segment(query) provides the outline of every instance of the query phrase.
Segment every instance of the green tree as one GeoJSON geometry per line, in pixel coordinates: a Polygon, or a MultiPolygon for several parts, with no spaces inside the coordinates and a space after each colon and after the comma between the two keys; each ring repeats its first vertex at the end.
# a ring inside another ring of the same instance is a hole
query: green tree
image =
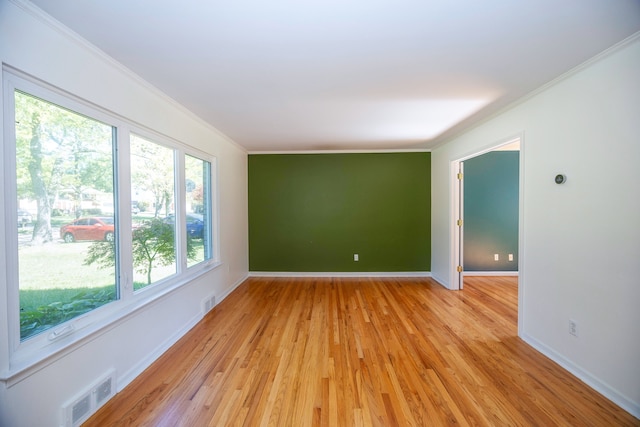
{"type": "MultiPolygon", "coordinates": [[[[132,234],[132,244],[133,266],[135,270],[147,275],[147,284],[151,284],[151,274],[154,266],[164,266],[172,264],[175,260],[175,239],[174,226],[154,218],[147,223],[134,230],[132,234]]],[[[97,264],[99,268],[112,268],[115,264],[115,242],[97,241],[90,245],[84,263],[86,265],[97,264]]],[[[187,258],[191,260],[196,259],[196,249],[190,236],[187,235],[187,258]]]]}
{"type": "Polygon", "coordinates": [[[168,215],[171,211],[174,200],[174,187],[175,183],[174,160],[174,150],[167,148],[132,134],[131,141],[131,162],[132,184],[132,193],[135,194],[139,191],[152,193],[154,200],[154,217],[158,217],[163,207],[165,211],[165,215],[168,215]]]}
{"type": "Polygon", "coordinates": [[[52,241],[51,215],[52,208],[61,195],[71,196],[79,205],[83,189],[90,188],[112,193],[113,189],[112,156],[111,152],[113,134],[112,127],[16,90],[15,95],[16,141],[16,171],[18,199],[33,198],[37,204],[37,214],[32,237],[32,243],[40,244],[52,241]]]}

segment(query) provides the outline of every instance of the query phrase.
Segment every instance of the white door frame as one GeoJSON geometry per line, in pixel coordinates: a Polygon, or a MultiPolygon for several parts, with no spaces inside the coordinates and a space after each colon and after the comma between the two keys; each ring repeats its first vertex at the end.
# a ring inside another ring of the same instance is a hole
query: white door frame
{"type": "Polygon", "coordinates": [[[451,251],[450,276],[451,290],[458,290],[463,289],[463,282],[464,272],[458,273],[457,268],[463,264],[463,245],[464,227],[458,227],[457,221],[464,218],[462,214],[464,199],[463,194],[464,184],[458,180],[458,172],[465,160],[476,157],[506,145],[516,142],[520,142],[519,171],[519,215],[518,272],[518,328],[520,333],[522,323],[521,308],[524,294],[523,289],[523,233],[524,219],[523,215],[524,187],[524,133],[506,138],[487,147],[473,152],[454,160],[450,164],[450,187],[451,191],[450,198],[451,203],[450,220],[451,251]]]}
{"type": "Polygon", "coordinates": [[[463,289],[463,284],[464,274],[461,270],[464,263],[463,254],[464,230],[463,226],[464,216],[464,181],[460,178],[459,174],[463,175],[464,171],[463,164],[464,160],[458,160],[451,163],[452,184],[451,187],[453,190],[452,201],[453,205],[451,222],[453,226],[453,233],[452,258],[453,264],[451,272],[451,289],[455,290],[459,290],[463,289]],[[462,224],[457,224],[459,220],[462,224]]]}

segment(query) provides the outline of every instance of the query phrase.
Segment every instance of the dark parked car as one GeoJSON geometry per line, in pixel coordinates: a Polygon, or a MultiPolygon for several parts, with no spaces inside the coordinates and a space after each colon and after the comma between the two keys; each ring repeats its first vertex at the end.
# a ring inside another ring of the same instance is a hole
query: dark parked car
{"type": "Polygon", "coordinates": [[[65,242],[70,243],[79,240],[98,240],[113,241],[114,237],[114,219],[111,217],[87,217],[77,219],[70,223],[65,225],[60,228],[60,236],[65,242]]]}
{"type": "Polygon", "coordinates": [[[23,227],[31,223],[32,221],[32,215],[27,211],[20,209],[17,212],[17,221],[18,227],[23,227]]]}
{"type": "MultiPolygon", "coordinates": [[[[203,215],[190,213],[186,215],[186,223],[187,233],[193,238],[203,238],[204,234],[204,226],[203,215]]],[[[164,220],[165,223],[173,225],[175,222],[175,218],[173,214],[167,216],[164,220]]]]}

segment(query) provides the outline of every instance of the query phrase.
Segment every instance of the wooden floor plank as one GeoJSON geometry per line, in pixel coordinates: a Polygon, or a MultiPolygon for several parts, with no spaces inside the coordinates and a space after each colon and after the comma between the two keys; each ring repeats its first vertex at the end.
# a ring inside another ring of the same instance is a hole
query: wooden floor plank
{"type": "Polygon", "coordinates": [[[86,426],[458,426],[532,425],[639,426],[640,422],[517,338],[517,277],[466,277],[464,291],[448,291],[428,278],[249,278],[158,360],[86,422],[86,426]]]}

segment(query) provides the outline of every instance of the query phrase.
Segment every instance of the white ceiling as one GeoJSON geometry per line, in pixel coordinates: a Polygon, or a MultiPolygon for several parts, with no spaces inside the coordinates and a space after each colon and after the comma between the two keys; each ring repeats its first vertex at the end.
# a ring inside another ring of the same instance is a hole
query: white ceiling
{"type": "Polygon", "coordinates": [[[33,3],[250,151],[348,149],[353,150],[430,148],[640,30],[640,1],[636,0],[232,0],[111,0],[107,1],[33,0],[33,3]]]}

